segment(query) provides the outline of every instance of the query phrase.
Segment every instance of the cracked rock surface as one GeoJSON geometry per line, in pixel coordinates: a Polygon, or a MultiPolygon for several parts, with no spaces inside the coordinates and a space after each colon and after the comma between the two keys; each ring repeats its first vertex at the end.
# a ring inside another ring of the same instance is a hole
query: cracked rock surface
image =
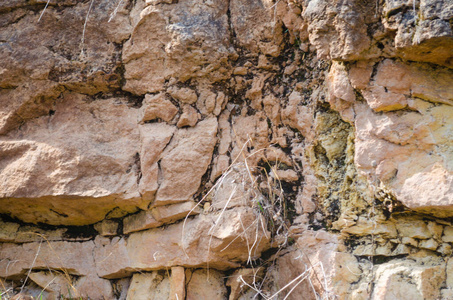
{"type": "Polygon", "coordinates": [[[48,299],[244,299],[453,299],[453,289],[453,132],[453,6],[450,0],[276,0],[63,0],[5,0],[0,3],[0,293],[5,300],[20,296],[48,299]]]}

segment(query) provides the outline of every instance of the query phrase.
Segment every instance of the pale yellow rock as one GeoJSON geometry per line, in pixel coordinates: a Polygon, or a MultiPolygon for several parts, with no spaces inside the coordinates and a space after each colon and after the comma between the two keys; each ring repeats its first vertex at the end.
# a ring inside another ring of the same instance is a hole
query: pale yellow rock
{"type": "Polygon", "coordinates": [[[157,227],[161,226],[163,223],[156,220],[153,215],[151,211],[140,211],[139,213],[128,216],[123,219],[123,232],[128,235],[129,233],[157,227]]]}
{"type": "Polygon", "coordinates": [[[453,299],[453,288],[449,288],[447,289],[441,289],[441,299],[453,299]]]}
{"type": "Polygon", "coordinates": [[[404,237],[407,237],[419,239],[430,239],[432,236],[429,230],[428,229],[427,224],[421,220],[398,220],[396,223],[396,227],[400,235],[404,237]]]}
{"type": "Polygon", "coordinates": [[[430,250],[436,250],[438,248],[439,244],[433,239],[429,239],[427,240],[423,240],[419,242],[418,247],[430,250]]]}
{"type": "Polygon", "coordinates": [[[170,279],[166,276],[163,275],[166,273],[162,272],[155,271],[151,273],[137,273],[133,275],[129,289],[127,295],[127,300],[142,300],[165,299],[170,299],[170,279]]]}
{"type": "Polygon", "coordinates": [[[206,299],[221,300],[226,299],[227,291],[224,282],[224,275],[218,271],[214,269],[209,269],[209,271],[205,269],[194,270],[189,278],[186,278],[187,282],[187,290],[186,299],[189,300],[206,299]]]}
{"type": "Polygon", "coordinates": [[[0,221],[0,242],[12,242],[16,239],[18,228],[19,230],[20,225],[16,223],[0,221]]]}
{"type": "Polygon", "coordinates": [[[397,231],[394,223],[388,222],[382,223],[367,219],[363,217],[359,217],[354,225],[347,228],[342,229],[342,233],[343,232],[350,234],[362,236],[365,235],[381,235],[389,238],[393,238],[397,236],[397,231]]]}
{"type": "Polygon", "coordinates": [[[437,251],[438,252],[445,256],[450,256],[452,253],[452,246],[450,244],[446,243],[441,243],[437,251]]]}
{"type": "Polygon", "coordinates": [[[442,235],[444,226],[436,222],[435,222],[431,221],[433,222],[428,222],[427,227],[428,225],[428,229],[431,233],[435,239],[440,240],[442,235]]]}
{"type": "Polygon", "coordinates": [[[449,258],[447,262],[446,269],[446,284],[447,288],[453,289],[453,259],[449,258]]]}
{"type": "Polygon", "coordinates": [[[411,237],[402,237],[402,243],[405,244],[412,245],[410,246],[417,247],[418,245],[418,241],[411,237]]]}
{"type": "Polygon", "coordinates": [[[95,224],[94,227],[98,232],[100,235],[105,236],[112,236],[117,235],[118,225],[119,225],[116,221],[110,220],[104,220],[99,223],[95,224]]]}
{"type": "Polygon", "coordinates": [[[398,256],[399,255],[410,254],[411,252],[411,248],[409,246],[402,244],[398,244],[398,245],[392,253],[392,255],[398,256]]]}
{"type": "Polygon", "coordinates": [[[185,299],[186,292],[185,291],[185,281],[186,283],[185,276],[185,271],[183,267],[179,267],[177,266],[171,268],[170,287],[170,293],[169,298],[170,300],[174,300],[185,299]]]}
{"type": "Polygon", "coordinates": [[[453,242],[453,227],[449,226],[446,226],[444,229],[442,237],[442,241],[450,243],[453,242]]]}

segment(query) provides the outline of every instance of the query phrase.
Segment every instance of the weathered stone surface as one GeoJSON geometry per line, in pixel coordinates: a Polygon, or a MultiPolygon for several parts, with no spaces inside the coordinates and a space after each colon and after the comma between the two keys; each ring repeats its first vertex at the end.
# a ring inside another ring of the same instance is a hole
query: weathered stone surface
{"type": "Polygon", "coordinates": [[[361,271],[357,260],[352,254],[337,252],[338,240],[334,235],[321,231],[316,232],[312,231],[306,231],[297,239],[297,247],[300,251],[294,250],[279,258],[276,265],[272,267],[270,273],[271,279],[267,284],[264,290],[269,298],[270,297],[286,286],[284,290],[280,291],[279,295],[286,295],[290,299],[300,299],[300,295],[304,295],[308,299],[316,299],[315,292],[324,297],[335,295],[342,299],[350,294],[349,288],[351,283],[357,281],[360,277],[361,271]],[[292,284],[286,285],[291,282],[292,284]]]}
{"type": "Polygon", "coordinates": [[[410,234],[413,232],[401,232],[401,231],[405,230],[401,227],[403,226],[397,227],[394,226],[396,225],[390,222],[384,223],[375,224],[377,223],[375,221],[367,220],[363,218],[359,218],[353,226],[349,227],[343,229],[342,232],[355,235],[382,235],[391,238],[397,237],[397,228],[401,228],[400,231],[400,233],[406,236],[417,235],[415,234],[410,234]]]}
{"type": "Polygon", "coordinates": [[[113,290],[111,283],[107,280],[98,277],[96,273],[91,273],[90,275],[81,277],[77,282],[74,287],[74,288],[80,296],[80,297],[90,299],[110,299],[114,298],[113,290]]]}
{"type": "MultiPolygon", "coordinates": [[[[229,276],[225,284],[230,287],[231,291],[228,300],[234,300],[239,299],[247,294],[248,289],[249,291],[249,286],[254,286],[252,285],[256,283],[257,275],[261,277],[262,274],[256,274],[261,273],[259,268],[255,270],[253,269],[249,269],[243,268],[245,269],[239,269],[234,272],[231,276],[229,276]]],[[[256,292],[252,290],[253,294],[256,292]]]]}
{"type": "Polygon", "coordinates": [[[123,221],[123,232],[126,234],[137,231],[145,230],[146,229],[158,227],[162,225],[162,222],[157,221],[151,211],[140,211],[139,213],[125,217],[123,221]]]}
{"type": "Polygon", "coordinates": [[[128,253],[128,249],[126,248],[127,242],[125,238],[115,237],[113,239],[97,236],[94,242],[95,246],[92,254],[96,263],[96,272],[99,277],[110,278],[120,278],[130,276],[133,271],[129,268],[131,264],[128,253]],[[115,274],[105,274],[107,268],[107,272],[111,272],[113,266],[115,274]]]}
{"type": "Polygon", "coordinates": [[[186,289],[185,268],[176,266],[171,268],[170,287],[170,291],[169,300],[174,300],[185,299],[186,291],[186,289]]]}
{"type": "Polygon", "coordinates": [[[212,155],[216,141],[217,127],[217,121],[214,117],[200,122],[195,127],[186,129],[181,129],[177,131],[162,155],[162,159],[160,163],[162,181],[156,195],[156,199],[154,205],[162,205],[190,200],[192,196],[197,190],[201,182],[201,178],[206,171],[211,161],[212,155]]]}
{"type": "Polygon", "coordinates": [[[170,293],[170,279],[166,276],[162,275],[165,273],[156,271],[151,273],[140,273],[134,274],[132,278],[130,287],[127,296],[126,300],[133,300],[137,299],[140,300],[163,299],[169,299],[170,293]]]}
{"type": "Polygon", "coordinates": [[[176,128],[172,126],[160,123],[154,124],[144,124],[139,127],[140,131],[141,150],[140,151],[140,166],[141,176],[139,184],[139,191],[143,198],[149,201],[153,201],[159,186],[158,179],[159,181],[159,167],[158,163],[161,158],[161,154],[170,141],[176,130],[176,128]]]}
{"type": "Polygon", "coordinates": [[[425,266],[421,266],[409,261],[405,262],[399,261],[381,265],[377,268],[376,273],[377,285],[371,299],[435,299],[439,297],[440,293],[440,286],[445,279],[445,266],[429,264],[425,266]]]}
{"type": "Polygon", "coordinates": [[[212,268],[225,269],[238,266],[238,262],[245,261],[250,257],[257,257],[268,245],[269,234],[262,231],[260,217],[250,208],[225,210],[222,215],[217,214],[199,215],[192,219],[169,226],[164,230],[157,228],[131,234],[127,240],[123,239],[109,241],[99,239],[95,251],[97,274],[102,277],[109,278],[118,278],[138,270],[153,270],[176,266],[192,267],[199,266],[208,266],[212,268]],[[120,262],[117,257],[121,257],[120,262]]]}
{"type": "Polygon", "coordinates": [[[94,227],[99,233],[100,235],[105,236],[112,236],[117,235],[118,227],[118,223],[112,220],[104,220],[99,223],[95,224],[94,227]]]}
{"type": "MultiPolygon", "coordinates": [[[[452,112],[451,106],[451,82],[453,74],[451,70],[440,68],[435,69],[414,64],[404,64],[386,60],[377,66],[376,74],[371,80],[369,86],[364,89],[364,97],[370,102],[367,98],[367,92],[373,94],[377,88],[380,92],[373,96],[380,101],[387,97],[395,99],[402,96],[406,98],[403,106],[393,106],[392,110],[408,106],[412,111],[403,112],[398,111],[381,114],[374,113],[368,106],[361,104],[354,105],[356,134],[356,145],[355,162],[360,172],[369,178],[372,184],[377,184],[377,178],[407,207],[443,217],[449,216],[453,201],[452,180],[453,169],[450,163],[451,159],[451,140],[446,130],[450,128],[452,112]],[[432,77],[433,72],[439,73],[439,76],[432,77]],[[440,103],[442,105],[434,105],[429,102],[440,103]],[[390,95],[381,95],[385,93],[390,95]]],[[[392,103],[403,103],[398,100],[392,103]]]]}
{"type": "Polygon", "coordinates": [[[220,300],[227,300],[227,290],[224,283],[224,275],[216,270],[211,269],[207,270],[203,269],[194,270],[190,275],[186,277],[187,286],[187,290],[186,299],[190,300],[203,299],[201,298],[220,300]]]}
{"type": "Polygon", "coordinates": [[[58,294],[67,295],[68,290],[75,295],[78,293],[74,290],[72,279],[67,275],[56,272],[49,272],[42,271],[38,272],[31,272],[29,278],[44,290],[58,294]]]}
{"type": "MultiPolygon", "coordinates": [[[[2,17],[0,38],[4,43],[0,50],[1,57],[0,102],[0,133],[4,134],[31,119],[45,115],[54,109],[55,101],[65,88],[71,90],[93,95],[99,92],[103,92],[118,88],[120,79],[117,68],[121,51],[115,46],[127,39],[132,29],[128,17],[129,12],[126,3],[116,4],[112,2],[106,2],[101,5],[93,5],[90,10],[90,18],[84,23],[90,4],[72,1],[51,3],[42,14],[30,13],[23,9],[25,2],[20,5],[5,2],[2,17]],[[107,22],[110,14],[116,7],[118,12],[111,22],[107,22]],[[68,9],[61,9],[60,5],[68,6],[68,9]]],[[[25,6],[42,11],[42,2],[36,1],[25,6]]]]}
{"type": "Polygon", "coordinates": [[[7,0],[0,3],[0,209],[0,292],[3,297],[29,297],[50,299],[70,297],[97,299],[180,299],[217,298],[244,299],[262,298],[415,299],[450,299],[453,288],[451,273],[453,194],[452,118],[453,114],[452,29],[453,7],[448,0],[417,1],[395,0],[370,1],[296,0],[222,0],[46,1],[7,0]],[[65,273],[75,290],[68,295],[65,273]],[[200,209],[185,219],[198,200],[200,209]],[[205,281],[210,270],[216,280],[205,281]],[[251,287],[237,281],[240,274],[251,287]]]}
{"type": "Polygon", "coordinates": [[[1,155],[9,158],[0,160],[1,193],[0,212],[10,214],[24,221],[34,223],[42,222],[52,224],[80,225],[94,223],[101,220],[116,206],[123,212],[132,211],[143,204],[137,189],[137,170],[133,161],[139,137],[136,122],[137,109],[131,109],[123,99],[113,99],[90,102],[87,97],[74,94],[67,94],[55,107],[55,114],[37,119],[26,124],[21,129],[1,138],[0,145],[1,155]]]}
{"type": "Polygon", "coordinates": [[[198,97],[196,92],[193,90],[189,88],[178,88],[174,86],[171,86],[167,91],[173,98],[183,103],[188,104],[193,104],[197,101],[198,97]]]}
{"type": "Polygon", "coordinates": [[[43,270],[52,269],[63,269],[70,274],[75,275],[88,275],[93,274],[95,266],[92,254],[94,249],[94,244],[92,241],[84,242],[67,242],[63,241],[48,243],[44,242],[38,243],[32,243],[18,244],[6,243],[0,244],[0,277],[12,277],[10,278],[24,277],[27,271],[31,268],[43,270]]]}
{"type": "Polygon", "coordinates": [[[144,99],[143,104],[140,110],[139,122],[142,123],[149,121],[152,121],[156,119],[160,119],[166,122],[171,122],[177,113],[178,109],[170,100],[166,99],[165,94],[160,93],[156,95],[151,95],[147,94],[144,99]]]}
{"type": "Polygon", "coordinates": [[[199,213],[200,209],[194,201],[189,201],[180,203],[164,206],[159,206],[152,209],[151,212],[154,217],[158,222],[165,223],[171,223],[184,218],[189,215],[195,215],[199,213]]]}
{"type": "Polygon", "coordinates": [[[16,223],[0,221],[0,242],[12,242],[16,239],[18,228],[19,230],[20,225],[16,223]]]}
{"type": "Polygon", "coordinates": [[[228,59],[235,56],[235,52],[228,39],[229,31],[226,12],[228,8],[227,3],[219,0],[212,4],[196,1],[182,2],[164,6],[153,4],[145,8],[140,14],[140,20],[134,28],[131,38],[125,44],[122,58],[125,65],[125,73],[126,83],[124,89],[137,94],[153,93],[163,90],[165,79],[173,77],[183,82],[193,77],[206,77],[213,82],[227,78],[230,71],[228,59]],[[191,18],[186,16],[190,12],[191,18]]]}
{"type": "Polygon", "coordinates": [[[198,113],[196,109],[189,105],[185,105],[183,108],[183,112],[177,124],[179,128],[188,126],[191,127],[195,126],[198,121],[199,118],[198,113]]]}

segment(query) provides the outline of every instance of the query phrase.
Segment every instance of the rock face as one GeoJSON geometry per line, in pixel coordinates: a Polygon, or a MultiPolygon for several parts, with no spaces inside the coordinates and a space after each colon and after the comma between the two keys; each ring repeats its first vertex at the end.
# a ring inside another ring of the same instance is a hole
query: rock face
{"type": "Polygon", "coordinates": [[[449,0],[422,1],[294,0],[212,0],[33,1],[17,0],[0,2],[0,298],[31,297],[38,299],[201,299],[453,299],[453,223],[453,4],[449,0]]]}

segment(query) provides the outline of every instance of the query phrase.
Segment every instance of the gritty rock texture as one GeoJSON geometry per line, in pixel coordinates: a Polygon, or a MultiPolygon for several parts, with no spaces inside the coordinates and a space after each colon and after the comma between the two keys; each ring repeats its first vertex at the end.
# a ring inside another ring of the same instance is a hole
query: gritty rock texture
{"type": "Polygon", "coordinates": [[[453,6],[450,0],[229,0],[123,0],[119,1],[51,0],[8,0],[0,2],[0,294],[2,299],[233,299],[453,299],[453,151],[453,6]]]}

